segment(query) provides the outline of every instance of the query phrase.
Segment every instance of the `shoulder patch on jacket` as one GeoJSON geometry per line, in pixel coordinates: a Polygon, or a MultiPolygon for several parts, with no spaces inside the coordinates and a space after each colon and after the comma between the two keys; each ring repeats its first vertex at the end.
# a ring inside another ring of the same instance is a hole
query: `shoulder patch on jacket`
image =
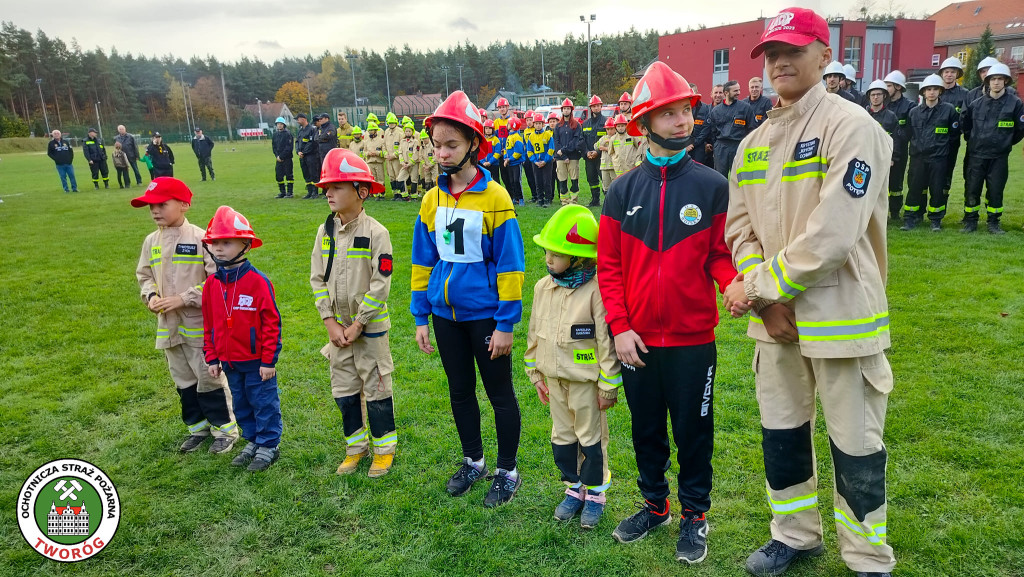
{"type": "Polygon", "coordinates": [[[381,275],[386,277],[391,275],[393,271],[393,258],[391,254],[384,253],[379,256],[378,263],[378,268],[381,275]]]}
{"type": "Polygon", "coordinates": [[[794,153],[794,160],[799,161],[806,160],[815,156],[816,156],[819,148],[820,141],[819,137],[814,139],[797,143],[794,153]]]}
{"type": "Polygon", "coordinates": [[[870,179],[871,169],[867,163],[854,157],[849,163],[843,182],[843,186],[850,195],[855,198],[860,198],[864,196],[870,179]]]}

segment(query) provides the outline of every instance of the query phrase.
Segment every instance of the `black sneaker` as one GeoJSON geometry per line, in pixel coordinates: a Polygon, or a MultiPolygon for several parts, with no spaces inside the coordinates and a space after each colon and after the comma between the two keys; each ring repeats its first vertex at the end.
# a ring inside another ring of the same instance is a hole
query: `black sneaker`
{"type": "Polygon", "coordinates": [[[234,457],[230,464],[237,467],[241,467],[249,465],[252,461],[256,453],[257,449],[256,444],[249,442],[239,454],[234,457]]]}
{"type": "Polygon", "coordinates": [[[209,439],[209,435],[191,435],[179,446],[179,451],[183,453],[189,453],[198,450],[205,440],[209,439]]]}
{"type": "Polygon", "coordinates": [[[780,575],[786,571],[793,562],[806,557],[815,557],[821,555],[824,549],[822,545],[806,550],[795,549],[779,541],[772,539],[748,557],[745,567],[750,574],[760,577],[780,575]]]}
{"type": "Polygon", "coordinates": [[[460,467],[447,482],[446,487],[449,494],[454,497],[461,496],[470,490],[473,484],[487,475],[488,471],[485,465],[479,469],[472,465],[472,461],[468,458],[464,458],[464,461],[460,467]]]}
{"type": "Polygon", "coordinates": [[[220,454],[228,452],[234,447],[237,437],[232,437],[216,437],[209,450],[210,453],[216,454],[220,454]]]}
{"type": "Polygon", "coordinates": [[[266,470],[279,459],[280,452],[278,448],[260,447],[255,451],[255,455],[247,470],[253,472],[261,472],[266,470]]]}
{"type": "Polygon", "coordinates": [[[704,513],[699,514],[686,509],[680,522],[680,535],[678,540],[675,558],[679,561],[694,564],[702,562],[707,557],[707,535],[709,527],[704,513]]]}
{"type": "Polygon", "coordinates": [[[484,500],[484,507],[493,508],[506,503],[512,500],[522,483],[522,476],[517,474],[516,479],[511,479],[509,471],[498,468],[493,476],[489,476],[488,479],[493,480],[490,488],[484,500]]]}
{"type": "Polygon", "coordinates": [[[646,536],[649,531],[657,527],[671,522],[670,504],[668,499],[665,499],[663,510],[659,512],[649,501],[635,504],[640,508],[638,512],[620,522],[613,532],[613,538],[620,543],[630,543],[641,539],[646,536]]]}

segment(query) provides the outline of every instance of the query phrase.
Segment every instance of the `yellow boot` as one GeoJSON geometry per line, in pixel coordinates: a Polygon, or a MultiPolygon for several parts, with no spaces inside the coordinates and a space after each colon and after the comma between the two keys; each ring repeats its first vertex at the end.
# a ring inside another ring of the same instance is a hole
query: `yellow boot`
{"type": "Polygon", "coordinates": [[[354,472],[362,458],[368,455],[368,451],[364,451],[357,454],[348,455],[338,467],[336,473],[340,475],[348,474],[354,472]]]}
{"type": "Polygon", "coordinates": [[[394,457],[394,453],[390,453],[386,454],[375,454],[370,468],[367,475],[371,478],[375,478],[380,477],[388,473],[393,463],[394,457]]]}

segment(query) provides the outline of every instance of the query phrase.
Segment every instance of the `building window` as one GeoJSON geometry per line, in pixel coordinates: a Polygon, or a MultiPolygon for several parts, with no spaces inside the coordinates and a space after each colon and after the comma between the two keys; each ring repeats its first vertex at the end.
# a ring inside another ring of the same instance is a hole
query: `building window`
{"type": "Polygon", "coordinates": [[[1003,61],[1003,57],[1005,52],[1005,48],[996,48],[995,51],[995,58],[1001,62],[1003,61]]]}
{"type": "Polygon", "coordinates": [[[843,63],[851,65],[857,70],[861,71],[861,55],[862,37],[846,37],[844,44],[844,54],[843,63]]]}
{"type": "Polygon", "coordinates": [[[1024,46],[1015,46],[1011,48],[1011,60],[1017,62],[1024,60],[1024,46]]]}
{"type": "Polygon", "coordinates": [[[939,66],[940,64],[940,54],[933,54],[932,59],[931,65],[934,66],[939,66]]]}
{"type": "Polygon", "coordinates": [[[728,73],[729,63],[729,49],[721,49],[719,50],[715,50],[714,55],[714,73],[728,73]]]}

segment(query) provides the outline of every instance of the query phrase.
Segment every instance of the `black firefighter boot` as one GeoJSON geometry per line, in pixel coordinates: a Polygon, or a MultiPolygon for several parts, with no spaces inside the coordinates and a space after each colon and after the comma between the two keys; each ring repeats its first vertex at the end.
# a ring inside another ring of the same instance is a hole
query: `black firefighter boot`
{"type": "Polygon", "coordinates": [[[591,186],[592,197],[588,206],[593,207],[601,207],[600,194],[601,196],[601,190],[600,186],[591,186]]]}
{"type": "Polygon", "coordinates": [[[903,196],[899,193],[893,194],[891,192],[888,198],[889,202],[889,207],[890,219],[897,223],[900,219],[900,213],[903,203],[903,196]]]}
{"type": "Polygon", "coordinates": [[[293,195],[294,183],[290,181],[286,184],[287,193],[286,191],[286,198],[293,198],[293,195]]]}
{"type": "Polygon", "coordinates": [[[418,183],[413,181],[410,185],[410,194],[406,196],[405,200],[410,201],[417,197],[418,183]]]}
{"type": "Polygon", "coordinates": [[[283,182],[279,182],[278,184],[279,190],[279,194],[274,198],[281,199],[279,198],[284,198],[286,195],[285,185],[283,182]]]}
{"type": "Polygon", "coordinates": [[[315,186],[311,184],[306,184],[307,194],[301,199],[311,199],[315,197],[315,186]]]}
{"type": "Polygon", "coordinates": [[[999,222],[1000,218],[998,214],[994,214],[990,213],[987,217],[987,222],[988,232],[992,234],[1001,235],[1006,233],[1000,226],[999,222]]]}

